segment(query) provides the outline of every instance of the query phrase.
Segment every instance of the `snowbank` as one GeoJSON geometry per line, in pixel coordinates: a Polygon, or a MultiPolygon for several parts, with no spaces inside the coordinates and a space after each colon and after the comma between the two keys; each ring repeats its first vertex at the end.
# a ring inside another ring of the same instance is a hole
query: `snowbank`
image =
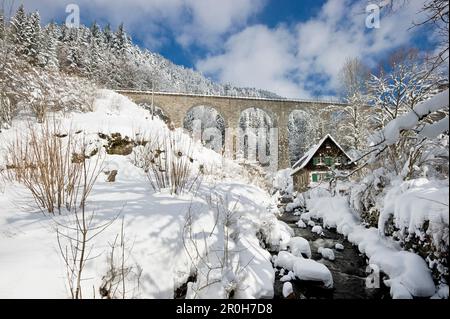
{"type": "Polygon", "coordinates": [[[415,235],[421,238],[426,234],[431,236],[434,246],[439,247],[445,242],[448,248],[449,224],[449,188],[448,181],[440,182],[422,178],[403,182],[399,182],[388,191],[384,199],[384,204],[380,214],[378,229],[384,234],[386,223],[391,216],[394,218],[394,224],[401,232],[415,235]],[[428,229],[423,229],[425,221],[429,222],[428,229]]]}
{"type": "Polygon", "coordinates": [[[325,227],[329,227],[336,228],[338,232],[346,236],[350,242],[357,246],[362,253],[366,254],[369,259],[369,264],[376,264],[378,268],[389,276],[389,281],[385,283],[391,286],[391,294],[393,298],[426,297],[430,297],[434,295],[436,289],[432,278],[431,273],[423,259],[414,253],[402,251],[396,244],[381,236],[376,228],[365,229],[360,222],[351,211],[345,198],[337,196],[338,197],[311,197],[307,202],[311,216],[318,218],[322,218],[325,227]]]}

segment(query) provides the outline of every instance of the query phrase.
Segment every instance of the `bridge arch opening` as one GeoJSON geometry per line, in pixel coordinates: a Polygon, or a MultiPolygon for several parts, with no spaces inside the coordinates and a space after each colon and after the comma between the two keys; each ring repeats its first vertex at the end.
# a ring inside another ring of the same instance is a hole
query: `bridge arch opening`
{"type": "Polygon", "coordinates": [[[202,141],[203,145],[219,153],[221,153],[223,149],[225,141],[225,121],[223,116],[213,107],[205,105],[198,105],[200,106],[195,106],[188,110],[184,118],[183,126],[191,135],[194,139],[202,141]]]}
{"type": "Polygon", "coordinates": [[[301,110],[295,110],[290,113],[288,120],[288,143],[289,161],[292,167],[315,143],[318,124],[312,115],[305,111],[301,110]]]}
{"type": "Polygon", "coordinates": [[[272,145],[277,142],[272,139],[273,130],[272,129],[276,127],[276,122],[275,117],[271,113],[256,107],[252,107],[241,112],[238,131],[238,151],[237,158],[241,160],[247,160],[250,162],[256,162],[262,166],[266,166],[270,165],[270,160],[272,145]]]}

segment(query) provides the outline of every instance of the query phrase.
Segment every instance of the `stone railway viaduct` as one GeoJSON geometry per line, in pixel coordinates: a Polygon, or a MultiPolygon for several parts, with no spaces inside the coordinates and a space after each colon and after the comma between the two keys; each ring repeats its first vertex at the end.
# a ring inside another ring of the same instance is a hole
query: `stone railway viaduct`
{"type": "MultiPolygon", "coordinates": [[[[239,123],[242,112],[248,109],[256,108],[264,111],[271,119],[274,128],[278,128],[278,169],[290,167],[289,157],[288,140],[289,136],[288,129],[288,123],[290,114],[296,110],[301,110],[311,115],[313,120],[318,120],[318,117],[324,117],[329,118],[330,114],[325,110],[327,106],[344,104],[337,102],[309,101],[304,100],[274,99],[244,97],[214,96],[191,94],[153,92],[125,90],[117,90],[117,92],[128,97],[137,104],[142,104],[151,105],[153,94],[153,100],[154,106],[161,109],[164,114],[168,117],[175,127],[183,127],[184,120],[189,110],[197,106],[204,106],[213,108],[224,118],[225,125],[229,132],[236,136],[239,123]]],[[[236,150],[235,143],[233,149],[236,150]]]]}

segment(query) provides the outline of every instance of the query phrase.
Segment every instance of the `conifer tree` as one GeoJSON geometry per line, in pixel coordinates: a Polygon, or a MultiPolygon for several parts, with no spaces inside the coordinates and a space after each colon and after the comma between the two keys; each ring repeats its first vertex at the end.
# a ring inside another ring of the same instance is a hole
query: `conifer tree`
{"type": "Polygon", "coordinates": [[[35,66],[39,64],[43,59],[41,50],[42,48],[42,38],[40,22],[40,16],[38,12],[33,12],[27,20],[26,29],[26,52],[27,58],[31,65],[35,66]]]}
{"type": "Polygon", "coordinates": [[[95,41],[98,43],[102,38],[102,32],[98,24],[94,21],[90,28],[91,36],[90,42],[95,41]]]}
{"type": "Polygon", "coordinates": [[[105,44],[106,47],[110,47],[113,39],[113,35],[110,24],[108,24],[104,27],[103,32],[105,44]]]}
{"type": "Polygon", "coordinates": [[[124,56],[124,55],[128,49],[131,41],[130,40],[124,29],[124,27],[123,23],[121,24],[120,24],[115,34],[114,35],[112,42],[112,48],[115,54],[120,57],[124,56]]]}
{"type": "Polygon", "coordinates": [[[44,37],[43,45],[43,49],[42,60],[41,65],[42,65],[50,69],[58,69],[59,65],[58,56],[58,29],[57,25],[53,22],[52,22],[45,28],[43,37],[44,37]]]}
{"type": "Polygon", "coordinates": [[[27,21],[28,19],[23,5],[20,5],[16,13],[11,21],[11,31],[10,33],[12,42],[14,45],[16,53],[20,55],[23,55],[27,53],[27,42],[28,38],[26,33],[27,25],[27,21]]]}

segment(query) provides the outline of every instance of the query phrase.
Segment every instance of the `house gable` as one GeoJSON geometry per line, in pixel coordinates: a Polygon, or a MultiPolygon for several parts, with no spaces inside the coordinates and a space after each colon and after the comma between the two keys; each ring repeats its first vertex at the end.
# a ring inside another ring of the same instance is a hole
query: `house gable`
{"type": "Polygon", "coordinates": [[[329,133],[317,144],[310,149],[298,162],[294,164],[294,170],[291,175],[294,175],[303,169],[308,171],[317,170],[329,170],[330,167],[347,168],[354,165],[351,158],[336,141],[329,133]]]}

